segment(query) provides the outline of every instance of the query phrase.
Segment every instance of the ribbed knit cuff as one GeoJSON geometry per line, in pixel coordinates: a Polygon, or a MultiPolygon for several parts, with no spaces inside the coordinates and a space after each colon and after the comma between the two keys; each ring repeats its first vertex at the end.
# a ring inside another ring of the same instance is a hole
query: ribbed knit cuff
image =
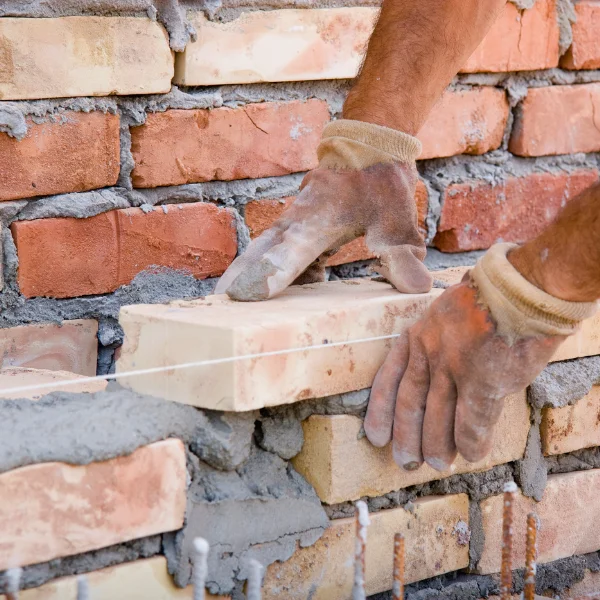
{"type": "Polygon", "coordinates": [[[570,302],[555,297],[538,288],[523,277],[507,259],[507,253],[517,245],[504,243],[492,246],[471,271],[471,277],[479,292],[480,301],[488,308],[496,323],[498,333],[512,342],[518,337],[537,336],[568,336],[575,332],[581,321],[592,316],[597,310],[597,302],[570,302]]]}
{"type": "Polygon", "coordinates": [[[364,122],[351,120],[340,120],[329,123],[324,129],[321,142],[317,150],[321,168],[364,169],[379,163],[400,162],[414,162],[421,152],[421,144],[418,139],[408,134],[385,127],[364,122]]]}

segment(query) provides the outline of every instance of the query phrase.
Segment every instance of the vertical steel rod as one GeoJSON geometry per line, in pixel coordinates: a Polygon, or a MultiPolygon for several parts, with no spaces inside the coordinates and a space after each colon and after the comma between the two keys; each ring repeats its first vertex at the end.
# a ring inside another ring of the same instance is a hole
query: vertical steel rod
{"type": "Polygon", "coordinates": [[[510,600],[512,588],[512,543],[513,505],[515,494],[517,490],[517,485],[513,482],[508,482],[504,487],[503,521],[502,528],[502,551],[501,574],[501,585],[500,590],[501,600],[510,600]]]}
{"type": "Polygon", "coordinates": [[[356,509],[356,534],[354,564],[354,581],[352,595],[352,600],[366,600],[365,585],[365,562],[367,535],[367,529],[370,522],[367,504],[363,501],[359,501],[355,503],[356,509]]]}
{"type": "Polygon", "coordinates": [[[534,600],[535,596],[536,579],[537,541],[538,520],[535,514],[530,513],[527,518],[526,553],[526,564],[524,586],[524,600],[534,600]]]}
{"type": "Polygon", "coordinates": [[[392,600],[404,600],[405,567],[405,542],[404,537],[401,533],[396,533],[394,539],[394,556],[393,577],[392,600]]]}

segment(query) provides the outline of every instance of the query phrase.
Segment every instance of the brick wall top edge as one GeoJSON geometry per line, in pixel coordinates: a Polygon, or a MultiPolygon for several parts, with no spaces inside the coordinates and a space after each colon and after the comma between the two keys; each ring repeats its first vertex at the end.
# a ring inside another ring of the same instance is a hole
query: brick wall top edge
{"type": "Polygon", "coordinates": [[[173,74],[174,61],[166,32],[162,26],[148,18],[74,16],[48,19],[4,18],[0,20],[0,50],[6,64],[0,88],[0,100],[8,100],[137,94],[162,93],[169,91],[173,74]],[[16,62],[20,56],[27,56],[28,69],[24,69],[16,62]],[[49,44],[54,48],[52,54],[47,51],[49,44]]]}

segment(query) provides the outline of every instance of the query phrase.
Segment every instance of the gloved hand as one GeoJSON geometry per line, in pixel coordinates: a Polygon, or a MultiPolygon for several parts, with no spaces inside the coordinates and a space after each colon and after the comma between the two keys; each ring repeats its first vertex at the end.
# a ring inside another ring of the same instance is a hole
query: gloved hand
{"type": "Polygon", "coordinates": [[[367,438],[377,447],[385,446],[393,437],[393,456],[397,464],[407,470],[417,469],[424,461],[439,472],[448,469],[459,452],[468,461],[475,462],[484,458],[491,450],[494,426],[501,414],[504,396],[524,389],[540,373],[562,341],[575,331],[580,321],[594,314],[596,303],[564,301],[548,294],[527,281],[505,257],[514,245],[499,244],[491,248],[461,283],[448,289],[434,302],[426,313],[397,343],[378,372],[373,385],[365,423],[367,438]]]}
{"type": "Polygon", "coordinates": [[[366,235],[366,244],[377,259],[376,270],[402,292],[415,293],[428,291],[433,280],[422,262],[426,252],[424,242],[417,229],[417,213],[414,198],[417,175],[415,160],[421,150],[420,142],[414,137],[388,128],[359,121],[339,120],[326,125],[318,150],[319,166],[305,177],[298,197],[272,227],[251,243],[245,253],[234,261],[219,281],[216,293],[226,293],[235,300],[254,301],[273,297],[295,281],[306,283],[324,280],[326,259],[344,244],[362,235],[366,235]]]}

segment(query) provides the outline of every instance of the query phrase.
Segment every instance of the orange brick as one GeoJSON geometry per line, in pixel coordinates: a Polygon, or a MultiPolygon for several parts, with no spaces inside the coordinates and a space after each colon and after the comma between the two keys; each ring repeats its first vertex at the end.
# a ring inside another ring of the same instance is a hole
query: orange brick
{"type": "Polygon", "coordinates": [[[555,0],[537,0],[531,9],[521,11],[512,3],[507,3],[503,11],[481,43],[461,70],[463,72],[499,72],[544,69],[558,66],[559,58],[559,31],[556,12],[555,0]]]}
{"type": "Polygon", "coordinates": [[[66,371],[93,377],[96,373],[98,340],[97,335],[98,326],[97,321],[90,319],[64,321],[60,324],[34,324],[0,329],[0,364],[3,369],[12,366],[27,367],[57,371],[66,371]]]}
{"type": "Polygon", "coordinates": [[[107,212],[87,219],[56,218],[14,222],[12,227],[19,258],[18,282],[22,293],[26,296],[70,297],[111,292],[120,286],[131,282],[137,273],[155,265],[184,270],[199,278],[220,275],[235,257],[237,246],[235,219],[229,211],[207,203],[159,206],[147,215],[138,207],[107,212]]]}
{"type": "Polygon", "coordinates": [[[24,139],[18,141],[4,133],[0,133],[0,200],[8,200],[69,192],[77,192],[113,185],[117,182],[120,167],[119,116],[94,112],[88,113],[70,112],[63,115],[65,121],[36,124],[28,119],[28,131],[24,139]]]}
{"type": "Polygon", "coordinates": [[[303,102],[251,104],[239,109],[221,108],[210,110],[170,110],[163,113],[148,114],[145,125],[132,129],[132,150],[136,165],[132,174],[134,186],[143,188],[217,180],[229,180],[283,175],[311,169],[317,165],[316,150],[323,128],[330,118],[327,104],[319,99],[303,102]]]}
{"type": "Polygon", "coordinates": [[[573,40],[572,45],[561,61],[561,66],[568,69],[600,69],[600,37],[598,33],[600,29],[600,2],[596,0],[581,0],[574,4],[577,20],[572,26],[573,40]]]}
{"type": "MultiPolygon", "coordinates": [[[[596,469],[549,476],[541,503],[518,493],[514,504],[513,530],[522,534],[513,537],[513,569],[523,568],[525,560],[525,537],[526,515],[532,511],[540,517],[541,525],[538,535],[538,563],[546,563],[570,556],[589,553],[600,549],[600,527],[594,517],[600,509],[600,496],[597,491],[600,484],[600,469],[596,469]]],[[[482,513],[485,538],[485,545],[481,559],[478,565],[478,571],[484,574],[500,572],[503,494],[488,498],[480,503],[482,513]]]]}
{"type": "Polygon", "coordinates": [[[482,180],[450,185],[445,191],[441,216],[437,234],[433,245],[445,252],[456,252],[489,248],[496,241],[523,242],[538,234],[558,213],[565,202],[593,184],[598,178],[597,170],[581,170],[571,173],[536,173],[521,177],[511,177],[501,184],[493,185],[482,180]]]}
{"type": "Polygon", "coordinates": [[[517,115],[510,142],[509,149],[512,153],[523,156],[537,156],[600,151],[600,82],[582,85],[541,87],[529,90],[517,115]]]}
{"type": "Polygon", "coordinates": [[[419,158],[424,159],[462,154],[483,154],[500,146],[507,121],[509,110],[505,92],[492,87],[481,87],[466,91],[446,91],[434,108],[418,136],[424,146],[419,158]]]}
{"type": "MultiPolygon", "coordinates": [[[[270,227],[275,221],[294,201],[296,197],[289,197],[281,199],[268,199],[252,201],[245,206],[245,218],[252,238],[257,237],[264,231],[270,227]]],[[[341,247],[339,251],[329,259],[328,265],[333,266],[355,261],[369,259],[374,257],[367,247],[363,236],[341,247]]],[[[426,219],[428,210],[428,191],[425,184],[419,179],[416,187],[415,200],[417,205],[419,230],[426,237],[427,231],[426,219]]]]}
{"type": "Polygon", "coordinates": [[[0,546],[0,569],[33,564],[100,548],[138,538],[179,529],[183,524],[186,505],[186,483],[187,477],[185,449],[180,439],[168,439],[138,449],[130,455],[83,466],[76,466],[55,462],[32,465],[3,473],[0,477],[0,528],[2,535],[0,546]]]}

